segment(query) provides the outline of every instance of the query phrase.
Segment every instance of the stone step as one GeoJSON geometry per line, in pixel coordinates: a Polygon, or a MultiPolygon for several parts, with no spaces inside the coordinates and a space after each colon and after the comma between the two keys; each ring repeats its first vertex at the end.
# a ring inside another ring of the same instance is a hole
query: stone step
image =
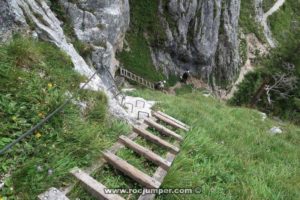
{"type": "Polygon", "coordinates": [[[70,199],[66,197],[64,193],[63,193],[59,190],[57,188],[51,187],[50,189],[43,193],[39,195],[38,194],[38,199],[41,200],[68,200],[70,199]]]}

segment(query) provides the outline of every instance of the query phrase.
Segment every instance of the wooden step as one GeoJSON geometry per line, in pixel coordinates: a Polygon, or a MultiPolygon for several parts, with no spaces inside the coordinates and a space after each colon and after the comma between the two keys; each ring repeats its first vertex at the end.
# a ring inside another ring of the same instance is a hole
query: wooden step
{"type": "Polygon", "coordinates": [[[179,128],[185,130],[185,131],[189,131],[189,129],[174,121],[156,112],[152,112],[152,115],[156,118],[166,123],[175,128],[179,128]]]}
{"type": "MultiPolygon", "coordinates": [[[[154,179],[160,182],[164,182],[163,181],[167,174],[167,171],[160,167],[156,170],[156,171],[153,176],[154,179]]],[[[155,194],[143,194],[137,199],[140,200],[153,200],[155,198],[155,194]]],[[[169,162],[173,162],[176,156],[177,155],[171,154],[173,153],[168,153],[166,157],[166,158],[169,162]]]]}
{"type": "Polygon", "coordinates": [[[148,131],[144,129],[139,128],[134,126],[133,128],[134,132],[135,132],[146,139],[163,147],[174,153],[178,153],[180,151],[179,148],[173,145],[158,137],[154,135],[148,131]]]}
{"type": "Polygon", "coordinates": [[[130,177],[134,180],[136,181],[143,186],[150,189],[158,189],[160,186],[162,184],[151,177],[141,171],[130,164],[124,160],[115,155],[110,152],[104,152],[103,154],[108,163],[110,163],[112,166],[121,171],[126,175],[130,177]]]}
{"type": "Polygon", "coordinates": [[[164,113],[160,111],[157,111],[158,115],[159,113],[160,115],[165,117],[175,122],[188,129],[190,129],[190,126],[189,126],[182,122],[164,113]]]}
{"type": "Polygon", "coordinates": [[[144,122],[150,126],[154,128],[161,133],[172,137],[180,141],[183,141],[183,137],[179,135],[173,131],[172,131],[169,129],[157,123],[150,119],[145,119],[144,122]]]}
{"type": "Polygon", "coordinates": [[[87,174],[83,171],[77,168],[76,168],[71,171],[71,172],[84,186],[91,194],[93,196],[98,199],[109,200],[123,200],[125,199],[120,196],[115,194],[109,194],[105,193],[105,191],[106,187],[87,174]]]}
{"type": "Polygon", "coordinates": [[[166,170],[168,170],[169,169],[172,163],[164,159],[160,156],[148,149],[138,144],[125,136],[123,136],[123,135],[119,137],[119,139],[124,145],[133,150],[137,153],[151,161],[166,170]]]}

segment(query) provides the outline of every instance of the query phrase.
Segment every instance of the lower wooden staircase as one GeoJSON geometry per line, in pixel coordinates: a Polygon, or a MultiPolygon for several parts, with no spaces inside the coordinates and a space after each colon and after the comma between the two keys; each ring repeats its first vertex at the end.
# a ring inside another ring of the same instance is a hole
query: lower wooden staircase
{"type": "MultiPolygon", "coordinates": [[[[120,171],[134,181],[138,183],[145,189],[159,189],[167,173],[180,149],[180,144],[184,139],[183,137],[174,131],[167,128],[159,122],[161,122],[177,129],[181,129],[185,131],[189,131],[190,127],[166,114],[161,112],[152,112],[152,117],[146,118],[141,125],[133,127],[133,133],[128,136],[121,135],[118,142],[112,147],[103,153],[104,161],[102,164],[108,163],[114,168],[120,171]],[[138,169],[125,160],[124,160],[116,155],[117,151],[122,148],[128,148],[152,162],[158,166],[157,170],[152,177],[138,169]],[[168,151],[166,158],[164,158],[134,141],[139,136],[147,140],[156,144],[168,151]],[[149,131],[145,129],[149,127],[154,129],[164,136],[172,137],[176,142],[172,144],[153,134],[149,131]]],[[[106,186],[96,180],[83,170],[78,168],[73,168],[71,173],[93,197],[97,199],[114,200],[123,200],[124,198],[117,194],[110,194],[106,193],[106,186]]],[[[155,194],[143,194],[137,200],[150,200],[155,198],[155,194]]],[[[52,200],[48,191],[38,196],[40,200],[52,200]]],[[[56,195],[55,199],[67,200],[68,198],[64,195],[68,192],[61,192],[59,199],[56,195]]]]}

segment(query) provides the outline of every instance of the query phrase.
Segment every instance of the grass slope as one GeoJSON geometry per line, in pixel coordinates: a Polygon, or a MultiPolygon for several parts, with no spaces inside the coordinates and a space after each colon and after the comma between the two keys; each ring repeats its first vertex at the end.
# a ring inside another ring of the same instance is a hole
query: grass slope
{"type": "Polygon", "coordinates": [[[157,199],[256,199],[300,199],[300,194],[299,190],[300,184],[300,170],[299,166],[300,160],[300,128],[296,126],[286,123],[281,123],[268,119],[262,122],[262,118],[258,111],[242,108],[229,107],[223,103],[219,102],[212,98],[206,98],[200,92],[190,93],[183,93],[177,96],[171,96],[156,92],[140,90],[131,94],[137,96],[141,96],[145,98],[155,100],[160,102],[156,107],[192,126],[192,130],[188,134],[182,145],[182,149],[164,182],[163,188],[199,188],[203,191],[199,194],[185,195],[160,195],[157,199]],[[274,126],[279,126],[283,128],[284,133],[280,135],[271,136],[268,131],[274,126]]]}
{"type": "MultiPolygon", "coordinates": [[[[128,131],[128,127],[122,123],[106,117],[107,100],[104,94],[100,92],[83,91],[76,97],[76,101],[84,101],[88,106],[82,113],[78,105],[70,104],[60,113],[33,135],[26,138],[5,154],[0,156],[0,178],[9,173],[10,177],[6,180],[4,188],[0,192],[0,199],[34,199],[39,194],[53,186],[59,187],[70,181],[69,170],[76,166],[83,167],[88,166],[99,157],[101,151],[112,145],[120,134],[128,131]]],[[[13,41],[0,47],[0,149],[29,129],[61,104],[67,97],[66,92],[74,93],[85,79],[76,73],[70,60],[66,55],[50,44],[24,38],[16,37],[13,41]]]]}

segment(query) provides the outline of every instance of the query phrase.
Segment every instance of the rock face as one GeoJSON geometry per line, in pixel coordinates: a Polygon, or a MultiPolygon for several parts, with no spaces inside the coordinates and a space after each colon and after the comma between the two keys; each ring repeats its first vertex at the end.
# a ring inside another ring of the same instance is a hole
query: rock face
{"type": "Polygon", "coordinates": [[[18,20],[14,20],[20,17],[16,16],[15,16],[13,11],[14,7],[9,3],[5,0],[0,0],[0,42],[2,42],[6,41],[16,32],[21,31],[21,29],[26,27],[26,21],[18,20]]]}
{"type": "Polygon", "coordinates": [[[187,0],[160,0],[160,10],[161,20],[166,30],[167,40],[163,48],[152,49],[152,57],[157,68],[162,67],[165,73],[174,72],[178,73],[188,69],[195,75],[207,81],[213,86],[220,85],[224,86],[232,83],[236,78],[239,72],[239,38],[238,40],[239,29],[238,25],[240,9],[240,0],[187,0]]]}
{"type": "Polygon", "coordinates": [[[60,3],[64,6],[65,10],[71,21],[76,35],[78,39],[93,46],[92,64],[98,68],[105,66],[113,75],[119,62],[115,58],[115,54],[116,50],[121,50],[123,47],[123,41],[127,30],[129,26],[129,19],[130,17],[128,0],[105,0],[101,1],[95,0],[78,1],[75,3],[71,3],[75,1],[60,0],[60,3]]]}
{"type": "Polygon", "coordinates": [[[4,13],[0,15],[0,25],[1,23],[0,30],[0,35],[1,35],[0,39],[1,41],[6,40],[9,35],[11,35],[12,25],[13,27],[13,21],[11,16],[10,15],[8,3],[3,0],[0,0],[1,7],[0,8],[0,13],[4,13]]]}
{"type": "Polygon", "coordinates": [[[100,73],[101,78],[105,85],[109,88],[114,85],[112,77],[115,73],[119,64],[119,63],[115,58],[115,54],[117,50],[121,50],[123,47],[123,41],[125,37],[125,34],[129,26],[130,16],[129,4],[128,0],[106,0],[102,1],[94,0],[79,1],[75,3],[71,3],[75,1],[59,0],[60,4],[64,7],[65,11],[72,23],[76,36],[79,40],[92,46],[93,50],[90,62],[100,73]]]}

